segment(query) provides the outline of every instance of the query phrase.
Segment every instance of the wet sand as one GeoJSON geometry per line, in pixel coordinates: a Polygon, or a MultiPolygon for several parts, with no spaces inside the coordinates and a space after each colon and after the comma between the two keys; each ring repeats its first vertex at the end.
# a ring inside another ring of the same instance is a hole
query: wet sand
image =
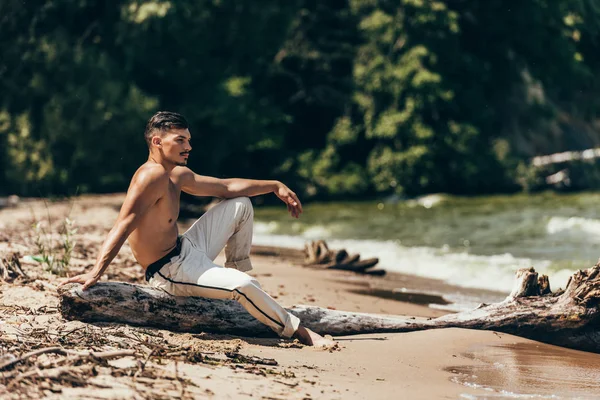
{"type": "Polygon", "coordinates": [[[524,398],[600,398],[600,359],[599,355],[532,342],[521,342],[513,344],[478,345],[462,355],[476,362],[476,365],[453,367],[445,369],[455,375],[451,381],[467,386],[487,389],[490,393],[524,398]]]}

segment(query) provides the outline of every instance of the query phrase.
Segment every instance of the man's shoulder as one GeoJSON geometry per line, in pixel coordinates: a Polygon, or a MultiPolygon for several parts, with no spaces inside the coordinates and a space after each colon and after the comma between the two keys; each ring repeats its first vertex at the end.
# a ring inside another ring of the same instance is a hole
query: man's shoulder
{"type": "Polygon", "coordinates": [[[179,176],[193,174],[193,171],[189,168],[185,166],[176,166],[172,171],[171,175],[172,174],[174,176],[179,176]]]}
{"type": "Polygon", "coordinates": [[[163,183],[168,183],[169,179],[169,175],[165,168],[162,165],[154,163],[146,163],[141,166],[137,170],[132,179],[132,183],[135,183],[139,185],[144,186],[157,185],[163,183]]]}
{"type": "Polygon", "coordinates": [[[182,180],[186,180],[191,178],[194,177],[195,173],[189,168],[184,166],[177,166],[172,170],[171,175],[173,177],[176,182],[182,182],[182,180]]]}

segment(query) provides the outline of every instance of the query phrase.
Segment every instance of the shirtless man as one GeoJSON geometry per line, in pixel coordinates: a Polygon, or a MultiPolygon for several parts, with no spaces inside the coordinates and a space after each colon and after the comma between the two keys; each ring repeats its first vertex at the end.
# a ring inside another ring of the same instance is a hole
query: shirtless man
{"type": "Polygon", "coordinates": [[[296,194],[279,181],[236,179],[219,179],[195,174],[186,166],[191,147],[188,124],[182,115],[170,112],[158,112],[147,123],[145,136],[149,149],[149,158],[134,174],[116,222],[103,244],[94,267],[90,272],[66,279],[60,284],[81,283],[84,291],[97,282],[127,239],[136,259],[145,270],[146,279],[151,286],[160,288],[175,296],[192,296],[237,300],[249,313],[285,338],[295,337],[307,345],[330,345],[334,343],[300,325],[299,319],[285,310],[261,288],[259,283],[245,272],[253,269],[249,257],[252,239],[253,210],[249,197],[273,192],[286,203],[289,213],[297,219],[302,212],[302,206],[296,194]],[[192,225],[182,236],[178,236],[177,221],[181,191],[197,196],[213,196],[227,199],[211,209],[192,225]],[[225,246],[226,267],[213,264],[214,259],[225,246]]]}

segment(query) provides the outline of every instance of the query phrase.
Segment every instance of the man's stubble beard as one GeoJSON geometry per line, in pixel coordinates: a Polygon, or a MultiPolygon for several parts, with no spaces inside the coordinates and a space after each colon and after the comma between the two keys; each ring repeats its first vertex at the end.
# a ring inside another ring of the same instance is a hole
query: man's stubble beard
{"type": "Polygon", "coordinates": [[[188,160],[188,159],[183,160],[185,161],[179,161],[179,159],[174,160],[170,159],[169,161],[171,161],[174,165],[179,166],[187,166],[188,160]]]}

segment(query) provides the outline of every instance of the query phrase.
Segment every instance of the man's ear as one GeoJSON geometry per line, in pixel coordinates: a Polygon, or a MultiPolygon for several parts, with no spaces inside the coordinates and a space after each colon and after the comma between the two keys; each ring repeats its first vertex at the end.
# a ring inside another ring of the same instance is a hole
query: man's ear
{"type": "Polygon", "coordinates": [[[153,136],[151,140],[152,145],[154,145],[158,147],[161,147],[162,145],[162,139],[158,136],[153,136]]]}

